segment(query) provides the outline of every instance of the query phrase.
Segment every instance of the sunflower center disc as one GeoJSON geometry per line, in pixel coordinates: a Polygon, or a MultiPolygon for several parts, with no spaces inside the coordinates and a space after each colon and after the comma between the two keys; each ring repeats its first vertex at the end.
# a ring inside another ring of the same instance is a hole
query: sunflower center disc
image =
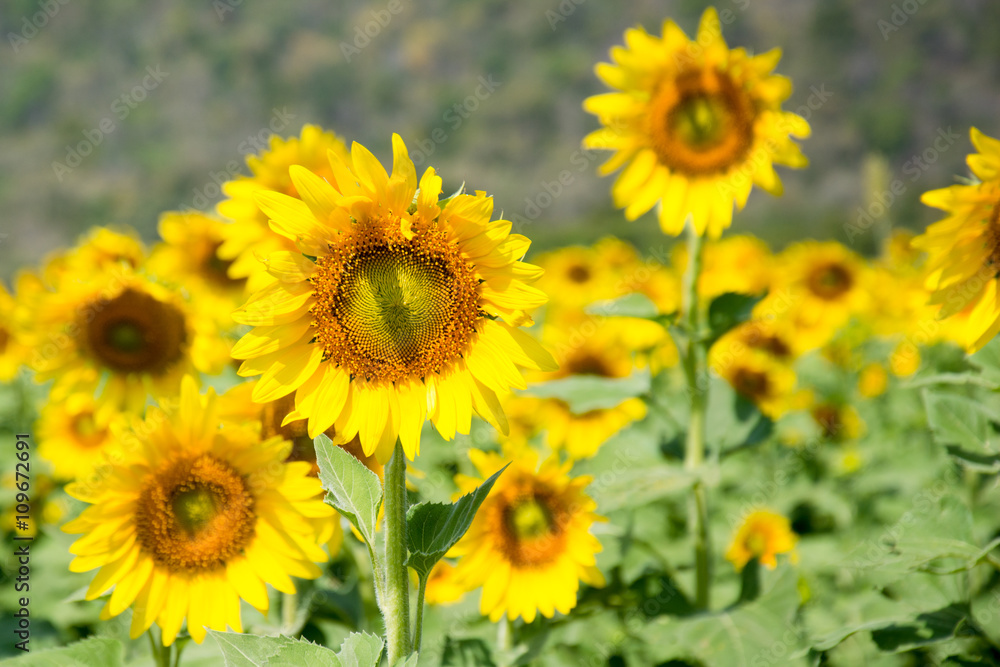
{"type": "Polygon", "coordinates": [[[753,142],[755,111],[753,100],[725,74],[712,70],[695,70],[680,75],[674,80],[664,82],[652,103],[649,131],[653,147],[662,163],[677,172],[693,176],[722,173],[741,163],[749,152],[753,142]]]}
{"type": "Polygon", "coordinates": [[[76,435],[77,442],[82,446],[87,447],[95,447],[102,443],[106,434],[106,430],[98,428],[92,413],[85,412],[77,415],[73,418],[71,429],[76,435]]]}
{"type": "Polygon", "coordinates": [[[172,570],[201,571],[221,568],[246,547],[254,536],[256,519],[253,498],[243,477],[228,464],[208,454],[172,461],[155,472],[139,494],[136,515],[137,540],[145,551],[150,553],[155,562],[172,570]]]}
{"type": "Polygon", "coordinates": [[[172,305],[160,301],[151,295],[129,288],[105,304],[94,305],[96,312],[85,326],[86,344],[94,356],[104,365],[117,372],[161,373],[182,356],[186,333],[184,315],[172,305]]]}
{"type": "Polygon", "coordinates": [[[757,532],[753,532],[746,538],[745,545],[748,551],[754,555],[759,556],[763,554],[766,548],[766,540],[764,536],[757,532]]]}
{"type": "Polygon", "coordinates": [[[734,374],[733,381],[733,385],[737,392],[749,398],[761,398],[766,396],[769,391],[769,381],[766,373],[744,368],[738,368],[734,374]]]}
{"type": "Polygon", "coordinates": [[[317,343],[323,346],[325,358],[344,366],[353,376],[372,381],[394,382],[442,372],[465,352],[480,317],[478,279],[453,245],[427,231],[424,236],[407,240],[359,239],[321,259],[319,269],[313,279],[317,303],[313,312],[317,343]]]}
{"type": "Polygon", "coordinates": [[[0,325],[0,354],[3,354],[7,347],[9,343],[10,335],[7,329],[0,325]]]}
{"type": "Polygon", "coordinates": [[[828,264],[816,268],[810,275],[808,281],[809,289],[817,296],[825,300],[834,300],[850,290],[853,284],[853,279],[848,269],[839,264],[828,264]]]}
{"type": "Polygon", "coordinates": [[[534,498],[529,498],[513,507],[509,514],[508,520],[510,529],[521,539],[532,539],[548,534],[551,530],[551,518],[546,508],[534,498]]]}

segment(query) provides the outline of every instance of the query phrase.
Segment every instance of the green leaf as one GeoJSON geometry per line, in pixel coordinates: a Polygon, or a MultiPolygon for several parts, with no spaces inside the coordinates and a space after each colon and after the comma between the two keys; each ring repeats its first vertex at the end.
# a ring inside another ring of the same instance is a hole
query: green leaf
{"type": "Polygon", "coordinates": [[[495,667],[489,647],[482,639],[474,638],[466,638],[454,639],[448,636],[443,653],[441,667],[495,667]]]}
{"type": "Polygon", "coordinates": [[[593,410],[614,408],[629,398],[640,396],[649,392],[651,379],[650,373],[646,370],[624,378],[607,378],[589,375],[575,375],[531,386],[524,392],[528,395],[543,398],[554,398],[565,402],[573,414],[582,414],[593,410]]]}
{"type": "MultiPolygon", "coordinates": [[[[325,647],[285,636],[269,637],[228,632],[220,632],[208,629],[207,633],[216,640],[224,656],[226,667],[250,667],[306,665],[318,667],[342,667],[343,663],[333,651],[325,647]]],[[[372,667],[378,663],[367,663],[372,667]]]]}
{"type": "Polygon", "coordinates": [[[982,454],[971,452],[954,445],[947,445],[946,448],[949,454],[954,458],[962,465],[972,470],[988,474],[995,474],[1000,473],[1000,454],[982,454]]]}
{"type": "Polygon", "coordinates": [[[369,545],[374,544],[377,517],[382,501],[382,486],[377,476],[356,458],[339,446],[334,446],[328,436],[322,434],[314,440],[320,479],[323,487],[327,491],[326,502],[334,507],[358,529],[369,545]]]}
{"type": "Polygon", "coordinates": [[[419,667],[419,654],[414,653],[409,656],[405,658],[401,658],[394,667],[419,667]]]}
{"type": "Polygon", "coordinates": [[[413,568],[421,578],[428,576],[432,568],[459,539],[465,534],[472,522],[480,506],[484,502],[498,477],[507,468],[508,463],[472,492],[464,496],[453,504],[433,503],[422,503],[410,507],[407,513],[407,537],[409,554],[407,565],[413,568]]]}
{"type": "Polygon", "coordinates": [[[741,585],[740,594],[737,602],[740,604],[751,602],[759,597],[761,585],[760,580],[760,564],[758,558],[755,557],[746,563],[741,573],[741,585]]]}
{"type": "Polygon", "coordinates": [[[943,444],[953,444],[973,450],[991,449],[990,440],[993,435],[990,423],[992,417],[996,417],[991,409],[969,398],[953,394],[924,390],[923,396],[929,425],[936,440],[943,444]]]}
{"type": "Polygon", "coordinates": [[[708,314],[708,322],[710,333],[708,343],[712,342],[737,325],[750,319],[754,306],[761,300],[762,296],[753,296],[735,293],[727,293],[719,296],[713,300],[709,307],[708,314]]]}
{"type": "Polygon", "coordinates": [[[602,512],[611,512],[628,507],[637,507],[687,491],[698,478],[698,475],[675,465],[656,464],[613,471],[613,478],[594,486],[590,494],[600,507],[602,512]]]}
{"type": "Polygon", "coordinates": [[[872,620],[846,626],[812,641],[812,649],[819,651],[827,651],[835,647],[852,635],[862,632],[869,632],[879,649],[886,652],[896,653],[953,639],[957,636],[971,636],[971,613],[968,603],[953,603],[936,610],[892,618],[872,620]]]}
{"type": "MultiPolygon", "coordinates": [[[[124,648],[120,640],[108,638],[90,638],[64,647],[35,651],[4,662],[10,667],[119,667],[123,664],[124,648]]],[[[8,640],[12,644],[21,640],[8,636],[8,640]]]]}
{"type": "Polygon", "coordinates": [[[655,303],[644,294],[636,292],[628,294],[618,298],[596,302],[585,309],[586,313],[594,315],[609,317],[629,317],[645,319],[657,319],[660,315],[659,310],[655,303]]]}
{"type": "Polygon", "coordinates": [[[994,387],[1000,387],[1000,338],[995,338],[982,348],[969,357],[969,361],[979,369],[982,375],[983,380],[989,383],[994,387]]]}
{"type": "Polygon", "coordinates": [[[337,655],[343,667],[375,667],[379,665],[384,645],[383,640],[377,636],[362,632],[357,632],[349,635],[344,641],[337,655]]]}
{"type": "Polygon", "coordinates": [[[788,632],[800,603],[796,582],[797,574],[790,568],[784,568],[771,587],[756,600],[722,612],[701,614],[685,618],[658,617],[643,629],[643,636],[649,638],[653,659],[660,663],[672,659],[696,659],[706,665],[724,665],[728,667],[752,667],[759,664],[796,665],[788,656],[798,648],[797,634],[788,632]],[[774,653],[776,647],[780,647],[781,654],[774,653]]]}

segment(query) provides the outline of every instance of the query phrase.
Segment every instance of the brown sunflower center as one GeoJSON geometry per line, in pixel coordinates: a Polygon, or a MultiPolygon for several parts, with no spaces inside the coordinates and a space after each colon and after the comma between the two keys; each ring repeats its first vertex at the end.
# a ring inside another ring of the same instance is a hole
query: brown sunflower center
{"type": "Polygon", "coordinates": [[[735,390],[739,393],[748,398],[755,399],[760,399],[768,396],[770,389],[770,380],[767,374],[764,372],[741,367],[737,369],[733,375],[732,384],[735,390]]]}
{"type": "Polygon", "coordinates": [[[571,374],[590,375],[609,378],[616,376],[615,370],[609,363],[607,359],[596,354],[592,353],[581,353],[568,360],[565,366],[566,371],[571,374]]]}
{"type": "Polygon", "coordinates": [[[9,343],[10,339],[10,333],[4,326],[0,326],[0,354],[4,353],[9,343]]]}
{"type": "Polygon", "coordinates": [[[753,101],[728,75],[714,70],[692,70],[664,83],[653,102],[649,130],[654,149],[662,162],[672,170],[689,175],[702,175],[724,172],[743,161],[753,144],[753,129],[756,113],[753,101]]]}
{"type": "Polygon", "coordinates": [[[986,247],[989,252],[987,261],[987,265],[995,270],[995,277],[1000,275],[1000,199],[994,204],[985,237],[985,241],[986,247]]]}
{"type": "Polygon", "coordinates": [[[764,351],[779,359],[784,359],[791,356],[791,349],[787,342],[777,335],[773,333],[764,331],[757,327],[750,327],[744,336],[744,341],[748,347],[764,351]]]}
{"type": "Polygon", "coordinates": [[[406,240],[398,231],[399,221],[377,221],[340,246],[331,246],[331,253],[318,261],[318,269],[312,279],[317,301],[313,314],[317,343],[323,346],[324,359],[342,365],[355,377],[369,381],[392,382],[407,378],[421,378],[447,369],[468,347],[481,317],[479,283],[472,269],[444,234],[435,229],[425,229],[406,240]]]}
{"type": "Polygon", "coordinates": [[[852,288],[854,281],[853,276],[849,269],[840,263],[827,263],[814,268],[810,273],[807,279],[807,285],[810,291],[818,297],[824,300],[831,301],[838,299],[852,288]]]}
{"type": "Polygon", "coordinates": [[[592,274],[588,266],[578,264],[570,267],[567,271],[567,276],[571,282],[580,283],[584,283],[591,279],[592,274]]]}
{"type": "Polygon", "coordinates": [[[207,571],[222,567],[248,545],[254,534],[256,521],[255,504],[244,477],[226,463],[207,453],[197,457],[174,460],[155,472],[139,494],[136,521],[137,540],[142,548],[151,555],[155,562],[174,571],[207,571]]]}
{"type": "Polygon", "coordinates": [[[86,326],[86,344],[94,356],[104,365],[116,372],[125,373],[132,372],[160,374],[181,357],[186,339],[185,317],[175,306],[160,301],[147,293],[128,288],[100,308],[86,326]]]}
{"type": "Polygon", "coordinates": [[[563,526],[566,520],[565,512],[557,500],[544,489],[536,489],[518,495],[502,503],[500,513],[502,525],[500,544],[503,551],[512,563],[519,566],[530,566],[550,563],[563,550],[565,540],[563,526]]]}
{"type": "Polygon", "coordinates": [[[107,429],[98,426],[92,412],[81,412],[73,417],[70,427],[72,432],[75,434],[77,444],[86,449],[97,447],[105,441],[107,434],[107,429]]]}
{"type": "Polygon", "coordinates": [[[815,421],[821,428],[824,437],[828,439],[837,439],[840,435],[843,428],[840,412],[835,405],[825,404],[814,407],[812,411],[812,416],[815,421]]]}

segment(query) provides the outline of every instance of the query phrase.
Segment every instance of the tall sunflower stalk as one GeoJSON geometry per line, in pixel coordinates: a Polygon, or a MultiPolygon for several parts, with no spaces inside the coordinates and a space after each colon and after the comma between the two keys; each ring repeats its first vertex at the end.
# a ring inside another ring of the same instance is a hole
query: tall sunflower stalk
{"type": "Polygon", "coordinates": [[[694,553],[696,573],[696,605],[701,609],[707,609],[710,604],[711,572],[711,546],[708,525],[708,508],[707,489],[703,479],[698,475],[705,458],[706,411],[708,400],[708,384],[703,309],[698,293],[698,282],[702,267],[703,236],[699,235],[691,224],[688,228],[688,241],[689,259],[684,278],[683,310],[685,318],[684,324],[687,335],[687,343],[683,362],[690,406],[690,415],[685,447],[684,469],[697,476],[692,488],[690,515],[690,520],[694,530],[694,553]]]}

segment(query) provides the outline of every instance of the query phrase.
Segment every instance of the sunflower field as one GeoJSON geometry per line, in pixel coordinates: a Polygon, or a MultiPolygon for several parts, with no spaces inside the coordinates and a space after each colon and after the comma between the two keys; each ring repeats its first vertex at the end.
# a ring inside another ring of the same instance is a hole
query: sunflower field
{"type": "MultiPolygon", "coordinates": [[[[780,41],[735,47],[730,37],[758,8],[730,1],[717,7],[640,3],[659,25],[631,23],[607,50],[584,38],[552,61],[553,81],[583,62],[590,81],[562,118],[576,133],[568,168],[535,192],[513,172],[496,176],[514,201],[491,194],[487,169],[466,180],[455,165],[490,161],[489,153],[455,161],[453,136],[504,83],[484,74],[425,137],[408,131],[387,90],[365,91],[354,128],[399,122],[401,131],[357,131],[276,108],[263,134],[249,142],[190,202],[151,214],[156,230],[81,206],[72,236],[28,262],[7,247],[0,293],[1,661],[14,667],[47,666],[598,667],[943,667],[1000,666],[1000,141],[994,94],[984,123],[928,131],[917,143],[927,147],[900,168],[918,180],[892,178],[885,132],[855,165],[865,204],[837,222],[838,234],[814,234],[806,217],[780,242],[745,221],[759,200],[781,211],[785,184],[809,172],[809,137],[832,128],[818,112],[832,94],[815,85],[797,108],[780,41]],[[553,200],[576,185],[607,212],[593,234],[544,222],[553,200]],[[935,164],[952,146],[965,148],[965,173],[941,177],[935,164]],[[892,206],[919,180],[918,213],[892,206]]],[[[419,89],[420,61],[452,27],[407,18],[409,0],[373,6],[337,47],[301,36],[287,43],[307,62],[362,60],[404,34],[409,83],[419,89]]],[[[50,167],[57,189],[83,188],[83,159],[143,120],[171,69],[150,65],[102,119],[50,167]]],[[[6,39],[23,67],[44,67],[34,37],[80,10],[61,1],[27,8],[6,39]]],[[[887,43],[938,16],[911,0],[890,6],[867,27],[887,43]]],[[[565,1],[534,16],[554,32],[608,15],[581,0],[565,1]]],[[[45,99],[27,84],[7,87],[13,126],[44,112],[45,99]]],[[[820,174],[799,193],[789,220],[844,183],[820,174]]],[[[459,29],[484,11],[503,23],[501,4],[445,3],[459,29]]],[[[208,11],[239,34],[241,12],[282,12],[216,0],[208,11]]],[[[249,63],[220,65],[212,76],[237,81],[268,60],[248,46],[249,63]]],[[[155,40],[184,23],[179,8],[160,15],[145,35],[155,40]]],[[[155,155],[198,155],[197,142],[168,136],[155,155]]],[[[850,21],[851,3],[830,3],[815,25],[850,21]]],[[[894,127],[893,116],[871,113],[864,126],[894,127]]],[[[334,101],[351,98],[350,86],[323,89],[334,101]]],[[[285,62],[283,77],[317,82],[285,62]]],[[[514,151],[537,150],[529,136],[514,151]]]]}

